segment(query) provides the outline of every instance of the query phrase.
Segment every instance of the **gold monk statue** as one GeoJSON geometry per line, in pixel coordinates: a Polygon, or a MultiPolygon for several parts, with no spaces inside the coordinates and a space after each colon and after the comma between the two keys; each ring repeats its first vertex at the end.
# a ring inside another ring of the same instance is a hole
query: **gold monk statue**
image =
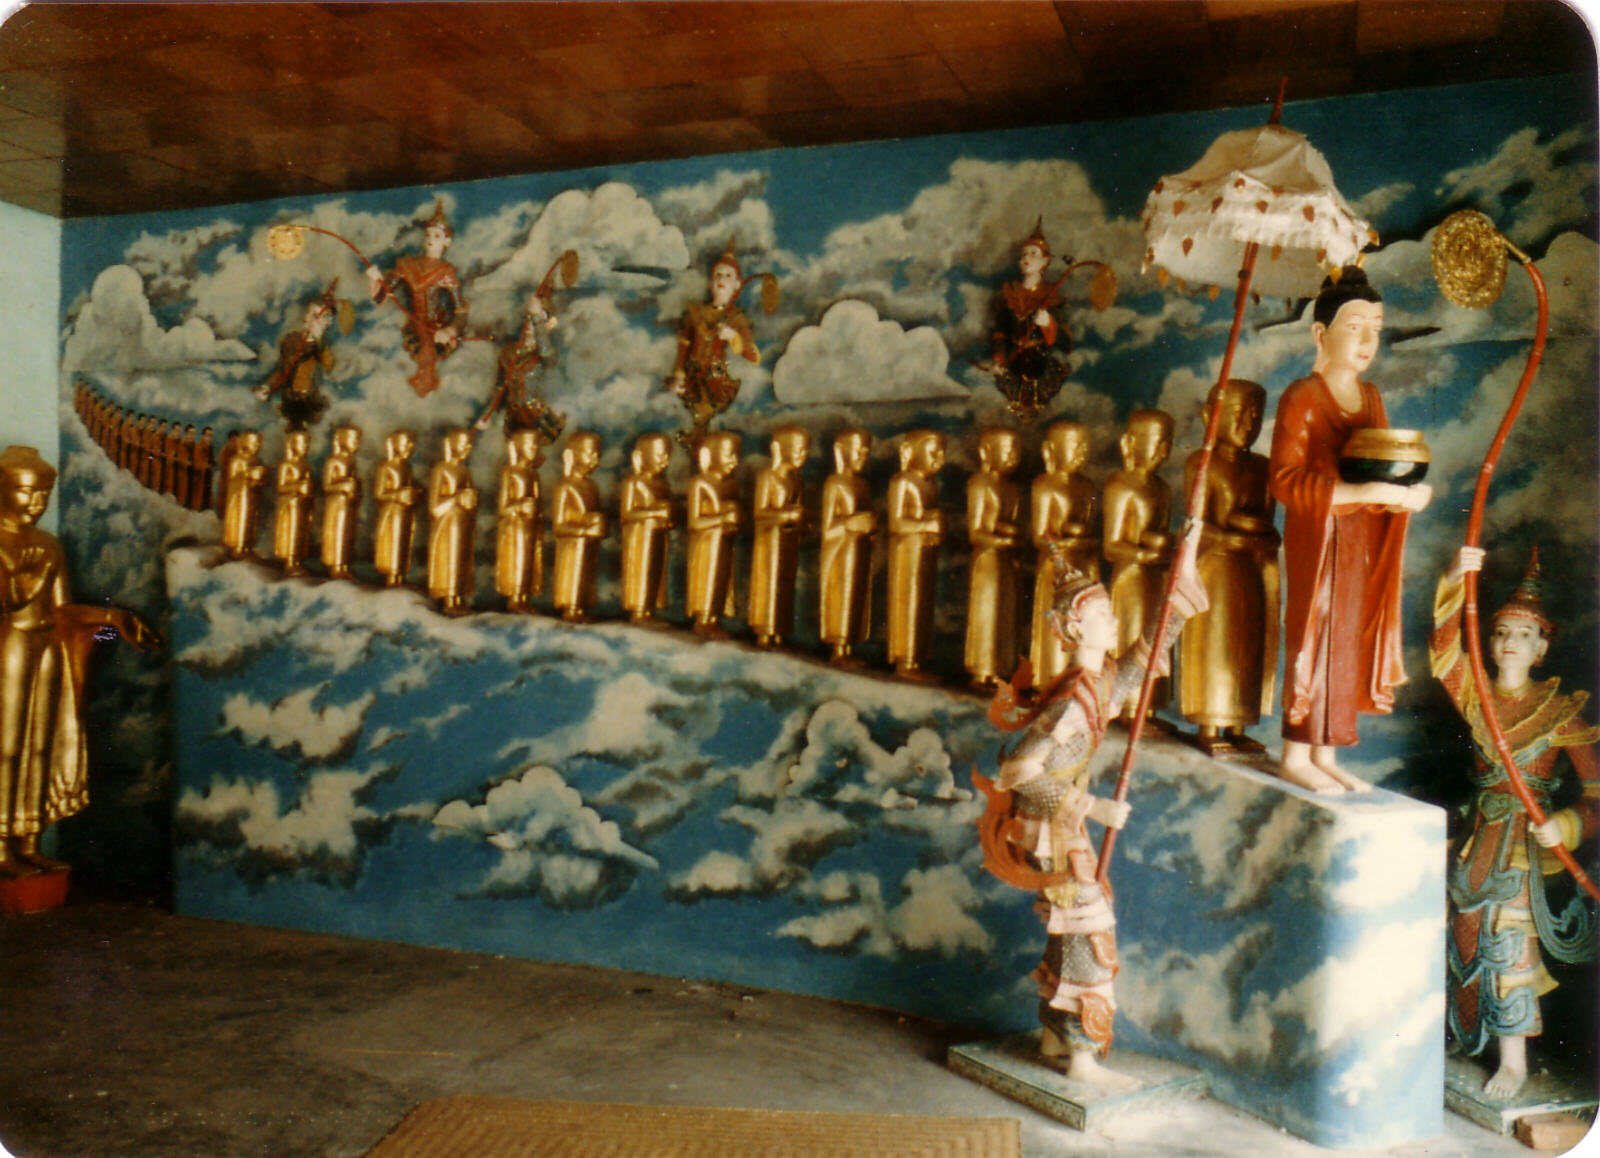
{"type": "Polygon", "coordinates": [[[562,455],[562,476],[552,492],[551,519],[555,544],[553,597],[555,608],[566,621],[579,622],[586,619],[595,602],[595,581],[599,544],[608,531],[597,485],[589,477],[599,464],[602,444],[598,434],[579,431],[570,436],[562,455]]]}
{"type": "Polygon", "coordinates": [[[937,555],[944,531],[944,516],[938,505],[938,490],[935,477],[945,462],[945,436],[930,430],[916,430],[904,437],[899,448],[901,471],[892,477],[888,492],[888,526],[890,538],[888,573],[888,658],[900,677],[924,681],[935,679],[921,668],[928,654],[932,636],[937,555]]]}
{"type": "Polygon", "coordinates": [[[508,612],[531,612],[530,599],[543,593],[543,536],[539,468],[543,461],[540,430],[529,427],[515,430],[506,441],[507,461],[500,474],[496,536],[495,591],[505,598],[508,612]]]}
{"type": "MultiPolygon", "coordinates": [[[[1155,409],[1138,409],[1131,413],[1118,446],[1124,467],[1107,478],[1103,501],[1103,553],[1112,566],[1110,593],[1119,626],[1119,654],[1132,647],[1153,627],[1164,589],[1166,569],[1171,559],[1173,539],[1170,533],[1171,487],[1156,473],[1170,454],[1174,425],[1171,415],[1155,409]]],[[[1166,703],[1169,683],[1164,676],[1156,684],[1149,706],[1153,709],[1166,703]]],[[[1136,697],[1123,704],[1122,718],[1131,719],[1137,708],[1136,697]]]]}
{"type": "Polygon", "coordinates": [[[232,438],[224,449],[222,533],[222,545],[230,558],[239,559],[253,555],[257,534],[259,515],[259,490],[265,484],[266,468],[257,458],[262,442],[259,432],[245,431],[232,438]]]}
{"type": "Polygon", "coordinates": [[[354,426],[342,425],[335,428],[332,437],[332,450],[324,465],[323,478],[324,503],[321,540],[322,561],[330,577],[344,579],[352,578],[351,566],[360,508],[361,484],[356,471],[356,455],[362,440],[362,431],[354,426]]]}
{"type": "Polygon", "coordinates": [[[50,825],[83,809],[88,804],[88,744],[82,717],[84,677],[93,641],[115,631],[142,651],[158,646],[159,639],[138,616],[113,607],[71,604],[64,553],[58,539],[35,526],[47,508],[57,472],[32,447],[10,446],[0,453],[0,877],[15,878],[68,867],[40,852],[40,837],[50,825]]]}
{"type": "Polygon", "coordinates": [[[435,465],[430,475],[427,500],[430,519],[427,563],[428,569],[428,592],[446,614],[461,614],[466,611],[474,590],[474,545],[478,497],[466,461],[472,447],[472,432],[463,428],[453,428],[446,433],[442,447],[443,460],[435,465]]]}
{"type": "MultiPolygon", "coordinates": [[[[1187,624],[1180,640],[1179,701],[1183,717],[1200,728],[1196,743],[1211,755],[1264,751],[1263,746],[1242,732],[1272,710],[1278,643],[1279,603],[1279,536],[1273,526],[1275,503],[1269,491],[1268,458],[1250,450],[1261,431],[1267,393],[1258,383],[1232,378],[1221,392],[1221,424],[1206,478],[1198,570],[1210,607],[1187,624]]],[[[1192,487],[1200,452],[1195,452],[1186,463],[1185,491],[1192,487]]],[[[1207,405],[1218,406],[1218,389],[1212,388],[1207,405]]]]}
{"type": "Polygon", "coordinates": [[[980,469],[972,475],[967,484],[968,533],[971,548],[964,662],[974,688],[991,689],[1000,678],[1009,679],[1017,665],[1019,616],[1017,549],[1022,539],[1020,490],[1010,477],[1021,461],[1020,439],[1014,430],[992,427],[981,432],[978,449],[980,469]]]}
{"type": "Polygon", "coordinates": [[[697,449],[699,472],[690,481],[687,507],[688,543],[686,607],[694,632],[715,638],[726,638],[727,634],[717,623],[719,616],[734,616],[733,563],[735,539],[741,520],[736,475],[741,447],[739,435],[725,432],[712,432],[702,436],[697,449]]]}
{"type": "Polygon", "coordinates": [[[1057,558],[1075,571],[1098,580],[1100,569],[1098,499],[1094,483],[1079,472],[1091,453],[1088,426],[1079,421],[1056,421],[1046,429],[1041,455],[1045,471],[1034,479],[1031,490],[1031,525],[1033,542],[1038,551],[1034,595],[1030,656],[1034,688],[1044,688],[1069,668],[1073,659],[1058,633],[1047,622],[1059,573],[1057,558]]]}
{"type": "Polygon", "coordinates": [[[286,575],[305,575],[304,559],[309,550],[313,497],[312,469],[307,459],[310,436],[306,429],[295,429],[285,435],[285,457],[277,467],[275,488],[276,496],[273,529],[274,557],[278,559],[286,575]]]}
{"type": "Polygon", "coordinates": [[[671,494],[663,474],[670,462],[672,445],[668,435],[650,432],[638,438],[631,456],[632,471],[624,478],[620,500],[622,588],[622,607],[634,624],[648,624],[656,611],[667,606],[666,564],[672,518],[671,494]]]}
{"type": "Polygon", "coordinates": [[[821,556],[819,566],[821,640],[831,646],[830,661],[843,666],[859,666],[861,661],[851,655],[852,647],[870,635],[870,597],[872,540],[877,524],[868,483],[861,475],[870,454],[871,436],[860,428],[848,428],[835,437],[833,448],[836,471],[825,481],[821,503],[821,556]]]}
{"type": "Polygon", "coordinates": [[[385,441],[385,455],[376,472],[373,490],[378,509],[374,547],[375,565],[386,587],[403,586],[411,567],[415,524],[422,491],[414,482],[409,460],[415,449],[415,435],[407,429],[391,432],[385,441]]]}
{"type": "Polygon", "coordinates": [[[810,434],[801,427],[785,424],[772,433],[770,465],[756,473],[751,515],[754,530],[747,623],[755,634],[757,647],[772,648],[781,644],[783,636],[792,630],[794,619],[794,597],[799,537],[804,516],[800,472],[811,450],[810,434]]]}

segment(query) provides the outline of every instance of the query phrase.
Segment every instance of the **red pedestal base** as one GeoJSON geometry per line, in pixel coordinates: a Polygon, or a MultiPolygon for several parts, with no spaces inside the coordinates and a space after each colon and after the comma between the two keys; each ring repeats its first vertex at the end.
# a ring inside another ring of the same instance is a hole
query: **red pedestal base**
{"type": "Polygon", "coordinates": [[[13,879],[0,880],[0,914],[19,915],[43,911],[61,906],[66,899],[70,877],[70,868],[13,879]]]}

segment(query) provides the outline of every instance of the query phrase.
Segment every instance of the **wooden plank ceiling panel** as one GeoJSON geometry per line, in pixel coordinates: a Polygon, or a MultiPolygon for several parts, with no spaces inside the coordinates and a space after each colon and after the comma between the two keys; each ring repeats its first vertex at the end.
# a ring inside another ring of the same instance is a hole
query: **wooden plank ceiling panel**
{"type": "Polygon", "coordinates": [[[404,185],[730,151],[860,140],[1265,102],[1288,73],[1291,99],[1572,70],[1595,71],[1592,48],[1581,18],[1557,0],[680,0],[554,0],[538,3],[63,3],[41,0],[15,12],[0,29],[0,199],[64,215],[171,208],[304,192],[404,185]]]}

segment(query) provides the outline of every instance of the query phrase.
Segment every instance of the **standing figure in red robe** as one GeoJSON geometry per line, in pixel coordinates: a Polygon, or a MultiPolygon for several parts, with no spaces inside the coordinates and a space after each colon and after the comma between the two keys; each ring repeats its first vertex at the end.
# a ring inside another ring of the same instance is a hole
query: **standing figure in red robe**
{"type": "Polygon", "coordinates": [[[400,257],[387,277],[373,265],[366,269],[373,302],[379,303],[392,298],[408,316],[402,330],[402,343],[415,362],[417,370],[408,380],[420,398],[428,396],[439,387],[438,363],[459,348],[469,306],[463,298],[456,268],[442,256],[453,240],[453,231],[440,201],[424,227],[424,255],[400,257]]]}
{"type": "Polygon", "coordinates": [[[1340,480],[1339,459],[1346,442],[1357,429],[1388,427],[1384,407],[1375,386],[1360,379],[1377,352],[1383,324],[1382,299],[1358,267],[1345,267],[1337,278],[1328,278],[1314,304],[1311,334],[1317,351],[1311,375],[1290,384],[1279,401],[1269,466],[1271,494],[1285,507],[1284,551],[1286,571],[1284,749],[1279,775],[1289,782],[1320,793],[1367,790],[1369,784],[1338,766],[1335,749],[1358,743],[1357,714],[1391,712],[1394,688],[1405,680],[1401,643],[1401,566],[1408,515],[1426,507],[1432,490],[1423,482],[1408,486],[1384,482],[1347,483],[1340,480]]]}
{"type": "Polygon", "coordinates": [[[679,326],[676,359],[666,385],[689,410],[693,420],[692,429],[678,437],[692,452],[696,450],[710,420],[728,408],[737,396],[740,384],[728,371],[728,358],[731,353],[755,365],[761,359],[747,317],[735,302],[744,282],[731,238],[723,253],[712,266],[708,301],[688,305],[679,326]]]}

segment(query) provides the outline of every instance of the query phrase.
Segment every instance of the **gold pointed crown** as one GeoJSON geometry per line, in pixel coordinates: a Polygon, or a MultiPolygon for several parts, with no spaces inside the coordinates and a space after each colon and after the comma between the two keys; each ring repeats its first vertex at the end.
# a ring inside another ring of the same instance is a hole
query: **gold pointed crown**
{"type": "Polygon", "coordinates": [[[445,213],[441,197],[436,199],[436,204],[432,215],[424,223],[424,231],[435,226],[443,228],[447,236],[453,237],[454,233],[453,228],[445,213]]]}
{"type": "Polygon", "coordinates": [[[1018,247],[1019,251],[1030,245],[1037,246],[1047,258],[1051,256],[1052,252],[1048,242],[1042,232],[1042,215],[1040,215],[1031,234],[1020,242],[1018,247]]]}
{"type": "Polygon", "coordinates": [[[1544,606],[1544,588],[1537,544],[1535,544],[1522,580],[1504,605],[1495,612],[1494,620],[1506,615],[1517,615],[1529,618],[1539,623],[1546,638],[1550,638],[1554,632],[1554,625],[1546,616],[1544,606]]]}
{"type": "Polygon", "coordinates": [[[724,250],[711,267],[713,272],[718,265],[729,265],[735,272],[736,276],[742,277],[742,270],[736,256],[735,249],[735,238],[730,236],[724,250]]]}

